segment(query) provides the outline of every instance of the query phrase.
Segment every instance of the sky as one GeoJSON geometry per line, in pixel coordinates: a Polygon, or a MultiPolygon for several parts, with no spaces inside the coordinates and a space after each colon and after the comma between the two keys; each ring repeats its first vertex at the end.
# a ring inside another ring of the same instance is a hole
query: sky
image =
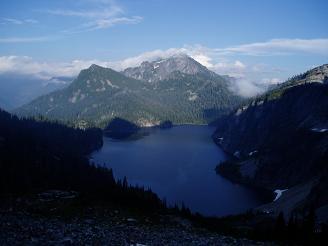
{"type": "Polygon", "coordinates": [[[327,17],[328,1],[324,0],[247,0],[204,0],[198,1],[182,0],[35,0],[3,0],[0,4],[0,74],[10,72],[47,78],[54,76],[76,76],[80,70],[89,66],[93,63],[119,70],[132,66],[136,66],[145,60],[154,60],[167,57],[179,53],[186,53],[215,72],[236,77],[241,85],[238,89],[240,94],[251,95],[263,86],[281,82],[291,76],[328,62],[328,38],[327,17]]]}

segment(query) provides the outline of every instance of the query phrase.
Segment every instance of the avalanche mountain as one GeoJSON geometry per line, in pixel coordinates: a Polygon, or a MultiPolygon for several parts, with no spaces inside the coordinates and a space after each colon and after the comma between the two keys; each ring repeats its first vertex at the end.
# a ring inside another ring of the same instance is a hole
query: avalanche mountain
{"type": "Polygon", "coordinates": [[[68,87],[40,97],[14,111],[17,115],[33,117],[41,115],[47,118],[72,123],[76,126],[83,127],[95,126],[104,128],[113,118],[121,118],[141,126],[148,126],[157,125],[165,121],[170,121],[176,124],[193,123],[209,123],[221,115],[228,113],[240,103],[242,99],[229,90],[229,81],[227,77],[221,76],[209,70],[193,59],[185,55],[177,55],[152,62],[143,62],[140,67],[129,68],[120,73],[108,68],[101,67],[97,65],[91,65],[88,69],[82,70],[78,76],[68,87]]]}

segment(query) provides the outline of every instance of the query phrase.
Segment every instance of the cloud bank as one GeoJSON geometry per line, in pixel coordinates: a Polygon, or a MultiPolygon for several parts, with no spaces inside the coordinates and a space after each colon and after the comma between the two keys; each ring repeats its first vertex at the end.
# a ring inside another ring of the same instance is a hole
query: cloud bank
{"type": "MultiPolygon", "coordinates": [[[[89,60],[75,60],[68,62],[43,62],[37,61],[30,57],[24,56],[4,56],[0,57],[0,73],[11,73],[24,74],[48,79],[57,76],[76,76],[80,70],[87,68],[92,64],[97,64],[101,66],[108,67],[120,71],[128,67],[138,66],[144,61],[152,61],[183,53],[189,55],[197,61],[211,70],[219,74],[234,77],[231,84],[231,90],[240,95],[248,97],[264,92],[270,85],[280,83],[285,79],[280,76],[279,70],[271,66],[263,64],[247,64],[239,59],[235,59],[231,55],[239,53],[246,55],[267,55],[271,56],[292,54],[293,52],[314,53],[328,54],[328,39],[312,39],[308,40],[300,39],[274,39],[266,42],[240,45],[226,48],[209,48],[198,45],[187,45],[181,48],[172,48],[165,50],[160,49],[142,53],[143,54],[116,61],[104,61],[95,59],[89,60]]],[[[65,13],[72,15],[82,15],[82,13],[65,13]]],[[[15,42],[21,42],[18,38],[15,42]]],[[[92,12],[87,14],[93,16],[92,12]]],[[[5,42],[5,40],[0,40],[0,42],[5,42]]]]}
{"type": "Polygon", "coordinates": [[[0,18],[0,24],[4,25],[11,24],[17,25],[30,24],[37,24],[38,22],[37,20],[33,19],[24,19],[8,18],[0,18]]]}

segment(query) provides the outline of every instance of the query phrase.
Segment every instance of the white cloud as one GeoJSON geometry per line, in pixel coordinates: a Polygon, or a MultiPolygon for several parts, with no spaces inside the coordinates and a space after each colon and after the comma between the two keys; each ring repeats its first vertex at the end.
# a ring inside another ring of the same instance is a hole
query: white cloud
{"type": "Polygon", "coordinates": [[[210,69],[213,68],[214,65],[212,63],[212,58],[209,57],[204,54],[198,53],[200,54],[191,55],[191,57],[197,61],[204,66],[205,66],[210,69]]]}
{"type": "MultiPolygon", "coordinates": [[[[144,61],[152,61],[169,57],[173,55],[184,53],[192,57],[200,63],[219,74],[228,75],[235,78],[231,85],[231,89],[240,95],[247,96],[253,96],[266,90],[270,85],[280,83],[287,78],[287,72],[275,67],[263,64],[247,64],[241,59],[231,59],[232,56],[222,56],[222,50],[230,50],[230,52],[240,52],[251,55],[262,53],[271,54],[271,55],[281,53],[278,47],[281,47],[281,51],[285,52],[290,51],[289,53],[296,50],[311,53],[319,51],[325,52],[324,40],[328,39],[315,39],[306,41],[304,40],[294,43],[285,39],[277,39],[266,42],[242,45],[238,48],[217,49],[213,49],[197,45],[189,46],[187,45],[181,48],[172,48],[165,50],[160,49],[147,52],[128,58],[116,61],[88,60],[74,60],[70,62],[40,62],[36,61],[30,57],[22,56],[4,56],[0,57],[0,73],[11,72],[25,74],[29,74],[35,76],[48,78],[56,76],[74,76],[78,74],[80,70],[87,68],[92,64],[97,64],[101,66],[108,67],[120,71],[128,67],[133,67],[138,66],[144,61]],[[315,44],[319,45],[316,48],[311,46],[315,44]]],[[[48,37],[41,37],[37,38],[28,38],[22,39],[18,38],[4,39],[0,39],[0,42],[34,42],[47,40],[48,37]]],[[[288,74],[289,76],[294,74],[288,74]]]]}
{"type": "Polygon", "coordinates": [[[219,74],[223,74],[231,76],[240,78],[245,77],[245,72],[247,68],[247,67],[245,64],[238,60],[237,60],[233,62],[223,61],[225,62],[219,62],[215,64],[212,66],[212,70],[218,73],[219,74]]]}
{"type": "Polygon", "coordinates": [[[34,19],[26,19],[24,20],[26,24],[27,23],[36,24],[40,22],[34,19]]]}
{"type": "Polygon", "coordinates": [[[159,59],[163,59],[180,53],[187,53],[187,50],[183,48],[169,48],[171,49],[164,50],[160,50],[160,49],[142,53],[142,54],[132,57],[124,59],[115,63],[115,69],[120,70],[122,70],[128,67],[133,67],[138,66],[144,61],[154,61],[159,59]]]}
{"type": "Polygon", "coordinates": [[[53,15],[58,15],[62,16],[79,18],[85,21],[81,25],[64,30],[64,33],[68,33],[72,34],[74,33],[85,32],[100,29],[104,29],[112,27],[119,24],[135,24],[139,23],[144,19],[140,16],[129,16],[125,15],[125,12],[122,7],[118,5],[115,1],[95,0],[97,1],[86,1],[88,2],[92,2],[92,7],[87,5],[82,9],[78,10],[64,9],[52,9],[44,10],[43,12],[53,15]]]}
{"type": "Polygon", "coordinates": [[[66,10],[62,9],[48,10],[44,11],[44,12],[55,15],[68,16],[80,17],[87,18],[91,18],[91,19],[95,18],[99,19],[112,17],[123,13],[123,11],[120,7],[116,6],[110,6],[110,8],[106,8],[101,10],[82,10],[78,11],[74,10],[66,10]]]}
{"type": "Polygon", "coordinates": [[[230,85],[230,89],[237,94],[244,97],[250,97],[263,93],[267,88],[267,86],[255,83],[257,82],[246,78],[237,78],[231,81],[233,82],[230,85]]]}
{"type": "Polygon", "coordinates": [[[40,42],[49,41],[55,38],[53,37],[45,36],[41,36],[39,37],[12,37],[0,38],[0,43],[23,43],[40,42]]]}
{"type": "Polygon", "coordinates": [[[246,65],[241,62],[237,60],[236,62],[235,60],[234,66],[241,69],[245,69],[246,67],[246,65]]]}
{"type": "Polygon", "coordinates": [[[65,33],[71,34],[96,30],[99,29],[104,29],[112,27],[116,25],[123,24],[136,24],[140,23],[143,19],[142,17],[138,16],[134,16],[130,17],[121,17],[105,19],[98,19],[73,28],[66,30],[62,31],[65,33]]]}
{"type": "Polygon", "coordinates": [[[260,78],[256,79],[252,79],[248,77],[243,77],[245,78],[238,77],[240,78],[235,78],[233,79],[231,84],[230,85],[230,89],[237,94],[244,97],[250,97],[255,96],[264,92],[272,85],[278,84],[283,82],[283,80],[279,78],[264,78],[260,79],[260,78]]]}
{"type": "Polygon", "coordinates": [[[266,42],[258,42],[254,43],[246,44],[224,48],[214,49],[215,52],[222,55],[237,54],[241,54],[254,56],[280,55],[294,53],[298,52],[308,53],[312,53],[324,55],[328,55],[328,39],[273,39],[266,42]]]}
{"type": "Polygon", "coordinates": [[[38,23],[38,21],[34,19],[24,19],[8,18],[1,18],[1,24],[13,24],[17,25],[28,24],[34,24],[38,23]]]}
{"type": "MultiPolygon", "coordinates": [[[[144,19],[140,16],[126,16],[124,10],[113,0],[85,0],[84,3],[89,2],[96,7],[91,8],[87,5],[83,7],[85,8],[80,10],[62,9],[54,9],[42,10],[41,12],[52,15],[56,15],[77,18],[82,18],[81,25],[72,27],[64,30],[57,34],[50,36],[22,37],[0,37],[0,43],[19,43],[40,42],[52,40],[65,37],[72,34],[96,30],[99,29],[105,29],[121,24],[136,24],[140,23],[144,19]]],[[[34,19],[0,18],[0,24],[13,24],[17,25],[28,24],[35,24],[39,22],[34,19]]]]}
{"type": "Polygon", "coordinates": [[[266,90],[269,85],[281,82],[281,79],[275,78],[251,79],[252,75],[249,71],[250,69],[245,64],[238,60],[231,63],[220,63],[212,64],[210,58],[193,51],[182,48],[173,48],[166,50],[155,50],[150,52],[146,52],[137,56],[118,61],[85,60],[74,60],[70,62],[39,62],[28,56],[4,56],[0,57],[0,74],[5,73],[23,74],[37,77],[38,78],[47,79],[58,76],[75,76],[83,69],[87,68],[92,64],[97,64],[104,67],[109,67],[119,71],[129,67],[138,66],[144,61],[153,61],[162,58],[166,58],[178,54],[185,53],[189,55],[194,54],[194,58],[206,65],[206,63],[210,64],[209,68],[220,74],[226,74],[235,77],[230,87],[235,93],[246,97],[253,96],[266,90]]]}
{"type": "Polygon", "coordinates": [[[143,20],[143,18],[139,16],[133,16],[131,17],[123,17],[107,19],[102,19],[98,20],[94,23],[91,23],[91,26],[95,26],[92,28],[96,29],[99,29],[108,28],[113,26],[117,24],[137,24],[143,20]]]}
{"type": "Polygon", "coordinates": [[[179,54],[185,54],[191,57],[197,61],[204,66],[211,69],[216,65],[212,62],[212,58],[201,50],[205,48],[198,45],[194,46],[186,46],[182,48],[171,48],[164,50],[159,49],[147,52],[142,53],[139,55],[121,60],[121,61],[116,62],[115,67],[118,70],[122,70],[128,67],[133,67],[138,66],[144,61],[154,61],[159,59],[163,59],[179,54]]]}
{"type": "Polygon", "coordinates": [[[48,79],[54,76],[71,76],[75,75],[82,69],[88,66],[89,64],[88,62],[76,60],[69,63],[54,63],[40,62],[36,61],[30,57],[26,56],[2,56],[0,59],[0,73],[12,73],[32,75],[41,78],[46,78],[48,79]]]}

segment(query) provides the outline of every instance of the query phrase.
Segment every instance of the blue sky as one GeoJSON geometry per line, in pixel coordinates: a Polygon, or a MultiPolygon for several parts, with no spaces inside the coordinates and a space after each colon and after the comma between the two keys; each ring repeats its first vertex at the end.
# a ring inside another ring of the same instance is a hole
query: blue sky
{"type": "Polygon", "coordinates": [[[273,83],[310,68],[328,62],[328,37],[327,18],[328,0],[307,1],[279,0],[270,1],[256,0],[222,0],[212,1],[208,0],[196,1],[178,0],[63,0],[52,1],[40,0],[11,0],[0,2],[0,72],[14,71],[24,73],[34,73],[45,75],[75,74],[81,69],[93,62],[120,70],[128,66],[134,66],[146,59],[150,60],[180,52],[187,53],[216,72],[241,78],[254,84],[261,83],[273,83]]]}

